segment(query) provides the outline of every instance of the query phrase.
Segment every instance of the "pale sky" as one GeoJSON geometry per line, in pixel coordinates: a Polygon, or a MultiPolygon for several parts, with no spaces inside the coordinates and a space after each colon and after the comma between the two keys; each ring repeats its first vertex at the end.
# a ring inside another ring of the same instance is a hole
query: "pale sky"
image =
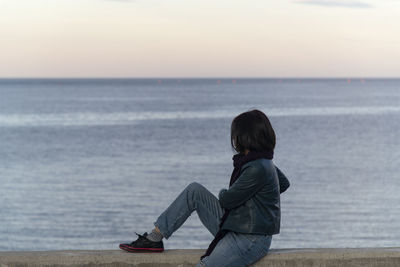
{"type": "Polygon", "coordinates": [[[285,0],[93,0],[0,0],[0,77],[238,77],[400,77],[400,0],[311,0],[307,1],[285,0]]]}

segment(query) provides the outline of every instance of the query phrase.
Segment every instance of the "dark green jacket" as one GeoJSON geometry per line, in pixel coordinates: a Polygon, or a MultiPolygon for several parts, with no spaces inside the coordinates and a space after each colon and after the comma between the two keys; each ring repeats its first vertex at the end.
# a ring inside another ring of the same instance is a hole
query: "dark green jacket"
{"type": "Polygon", "coordinates": [[[242,233],[265,234],[271,235],[279,233],[280,227],[280,193],[286,190],[289,186],[289,182],[281,171],[273,164],[272,160],[261,158],[247,163],[242,166],[239,178],[234,182],[230,188],[221,190],[219,194],[219,202],[224,209],[230,210],[229,214],[221,229],[242,233]],[[280,180],[282,180],[281,185],[286,188],[280,189],[280,180]]]}

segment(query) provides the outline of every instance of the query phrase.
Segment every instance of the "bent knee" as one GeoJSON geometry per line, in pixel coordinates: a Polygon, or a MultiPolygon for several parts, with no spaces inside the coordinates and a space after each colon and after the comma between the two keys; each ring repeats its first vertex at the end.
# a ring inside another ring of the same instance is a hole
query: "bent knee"
{"type": "Polygon", "coordinates": [[[197,182],[191,182],[186,188],[186,190],[193,194],[197,195],[199,193],[206,193],[208,190],[201,184],[197,182]]]}
{"type": "Polygon", "coordinates": [[[188,190],[193,190],[204,189],[204,186],[197,182],[194,182],[190,183],[187,187],[188,190]]]}

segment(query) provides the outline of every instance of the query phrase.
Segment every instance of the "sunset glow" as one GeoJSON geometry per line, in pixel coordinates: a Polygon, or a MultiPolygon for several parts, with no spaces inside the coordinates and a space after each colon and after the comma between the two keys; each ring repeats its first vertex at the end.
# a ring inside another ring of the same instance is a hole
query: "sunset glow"
{"type": "Polygon", "coordinates": [[[138,0],[134,1],[90,0],[73,1],[63,0],[0,0],[0,77],[230,77],[235,78],[243,77],[400,77],[400,71],[400,2],[391,0],[373,1],[254,1],[223,0],[179,1],[138,0]]]}

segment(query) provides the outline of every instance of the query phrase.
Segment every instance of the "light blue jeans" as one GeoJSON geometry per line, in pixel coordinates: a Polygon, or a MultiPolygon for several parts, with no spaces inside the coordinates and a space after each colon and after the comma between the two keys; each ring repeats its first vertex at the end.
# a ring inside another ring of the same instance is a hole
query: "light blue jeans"
{"type": "MultiPolygon", "coordinates": [[[[183,224],[193,211],[196,211],[202,223],[210,232],[214,237],[219,229],[219,224],[224,211],[220,205],[218,199],[201,184],[195,182],[188,185],[162,214],[158,218],[154,223],[159,229],[165,238],[167,239],[183,224]]],[[[232,232],[228,232],[218,243],[211,254],[197,263],[196,267],[206,266],[209,267],[219,267],[228,266],[232,267],[241,266],[249,266],[265,256],[268,252],[270,247],[272,236],[268,235],[250,234],[244,234],[232,232]]]]}

